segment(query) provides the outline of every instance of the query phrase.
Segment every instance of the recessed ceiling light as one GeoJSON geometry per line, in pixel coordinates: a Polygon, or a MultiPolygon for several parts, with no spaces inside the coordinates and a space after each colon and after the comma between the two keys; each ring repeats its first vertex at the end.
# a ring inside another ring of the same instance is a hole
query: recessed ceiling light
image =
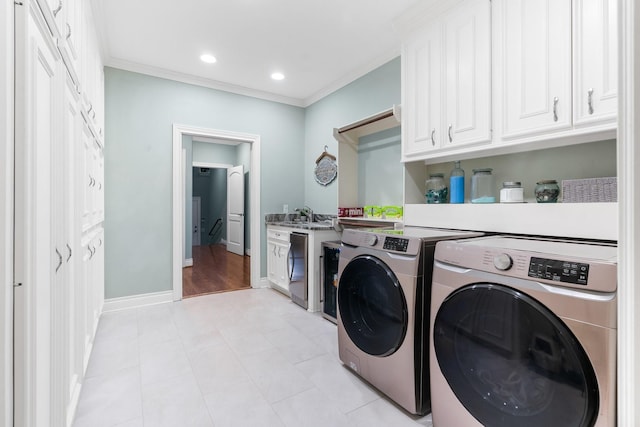
{"type": "Polygon", "coordinates": [[[217,61],[215,57],[212,55],[208,54],[204,54],[200,56],[200,58],[203,62],[211,64],[216,62],[217,61]]]}
{"type": "Polygon", "coordinates": [[[284,74],[283,74],[279,72],[275,72],[271,74],[271,78],[275,80],[283,80],[285,78],[284,74]]]}

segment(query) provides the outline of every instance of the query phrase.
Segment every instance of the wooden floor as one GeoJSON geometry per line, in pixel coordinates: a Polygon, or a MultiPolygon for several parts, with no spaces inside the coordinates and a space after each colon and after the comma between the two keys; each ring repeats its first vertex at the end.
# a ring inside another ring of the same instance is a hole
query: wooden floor
{"type": "Polygon", "coordinates": [[[226,250],[226,245],[219,244],[210,246],[193,246],[193,267],[183,268],[183,298],[233,290],[250,288],[250,257],[231,253],[226,250]]]}

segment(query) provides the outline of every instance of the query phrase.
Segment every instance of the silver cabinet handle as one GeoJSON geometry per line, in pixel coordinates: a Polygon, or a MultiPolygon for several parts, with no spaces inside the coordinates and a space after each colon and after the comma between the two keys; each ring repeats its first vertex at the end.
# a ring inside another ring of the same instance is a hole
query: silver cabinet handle
{"type": "Polygon", "coordinates": [[[58,257],[58,264],[56,267],[55,272],[57,273],[61,266],[63,262],[62,260],[62,256],[60,252],[59,252],[57,248],[55,248],[55,251],[58,257]]]}
{"type": "Polygon", "coordinates": [[[91,112],[93,109],[92,103],[90,103],[89,110],[88,108],[87,113],[91,113],[91,112]]]}
{"type": "Polygon", "coordinates": [[[449,124],[448,129],[448,134],[449,142],[452,142],[453,141],[451,132],[452,130],[452,124],[449,124]]]}
{"type": "Polygon", "coordinates": [[[556,122],[558,121],[557,106],[559,101],[558,97],[554,97],[553,104],[553,109],[554,121],[556,122]]]}
{"type": "Polygon", "coordinates": [[[89,249],[91,253],[90,257],[89,259],[91,260],[95,253],[95,247],[91,248],[90,246],[89,249]]]}
{"type": "Polygon", "coordinates": [[[436,132],[435,128],[434,128],[431,133],[431,138],[432,146],[435,146],[435,138],[434,140],[435,130],[436,132]]]}
{"type": "Polygon", "coordinates": [[[56,17],[57,15],[61,10],[63,6],[62,1],[63,0],[60,0],[59,3],[58,7],[53,11],[53,16],[56,17]]]}
{"type": "Polygon", "coordinates": [[[591,88],[588,91],[588,111],[591,116],[594,112],[593,103],[593,94],[594,90],[595,89],[591,88]]]}
{"type": "Polygon", "coordinates": [[[72,34],[71,27],[69,23],[67,23],[66,25],[67,27],[68,32],[67,30],[66,40],[67,39],[68,40],[70,39],[72,34]]]}
{"type": "Polygon", "coordinates": [[[66,246],[68,250],[68,258],[67,256],[66,262],[69,262],[70,258],[71,260],[72,255],[72,251],[71,247],[70,247],[67,242],[66,246]]]}

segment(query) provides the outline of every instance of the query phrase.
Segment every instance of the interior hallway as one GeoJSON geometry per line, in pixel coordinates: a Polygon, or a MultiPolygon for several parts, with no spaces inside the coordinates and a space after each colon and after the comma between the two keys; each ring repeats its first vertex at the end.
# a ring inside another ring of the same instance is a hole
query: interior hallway
{"type": "Polygon", "coordinates": [[[78,407],[74,427],[165,427],[201,427],[419,427],[431,426],[431,416],[417,417],[407,414],[342,365],[338,358],[336,325],[322,318],[320,314],[307,312],[276,291],[269,289],[248,289],[235,292],[223,292],[176,302],[106,313],[101,317],[78,407]]]}
{"type": "Polygon", "coordinates": [[[225,291],[250,288],[250,257],[238,255],[227,251],[224,243],[207,246],[192,246],[193,266],[182,269],[183,285],[183,298],[225,291]]]}

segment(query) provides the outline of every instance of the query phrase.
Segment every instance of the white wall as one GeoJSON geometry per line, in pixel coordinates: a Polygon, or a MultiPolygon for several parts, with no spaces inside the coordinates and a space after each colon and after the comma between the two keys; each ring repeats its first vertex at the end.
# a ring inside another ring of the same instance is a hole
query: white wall
{"type": "Polygon", "coordinates": [[[13,28],[14,16],[14,1],[5,1],[0,7],[0,63],[0,216],[0,346],[3,350],[0,354],[0,425],[8,426],[12,424],[13,391],[12,366],[13,346],[12,340],[13,318],[13,209],[13,150],[14,145],[13,130],[13,75],[14,63],[13,58],[14,32],[13,28]]]}

